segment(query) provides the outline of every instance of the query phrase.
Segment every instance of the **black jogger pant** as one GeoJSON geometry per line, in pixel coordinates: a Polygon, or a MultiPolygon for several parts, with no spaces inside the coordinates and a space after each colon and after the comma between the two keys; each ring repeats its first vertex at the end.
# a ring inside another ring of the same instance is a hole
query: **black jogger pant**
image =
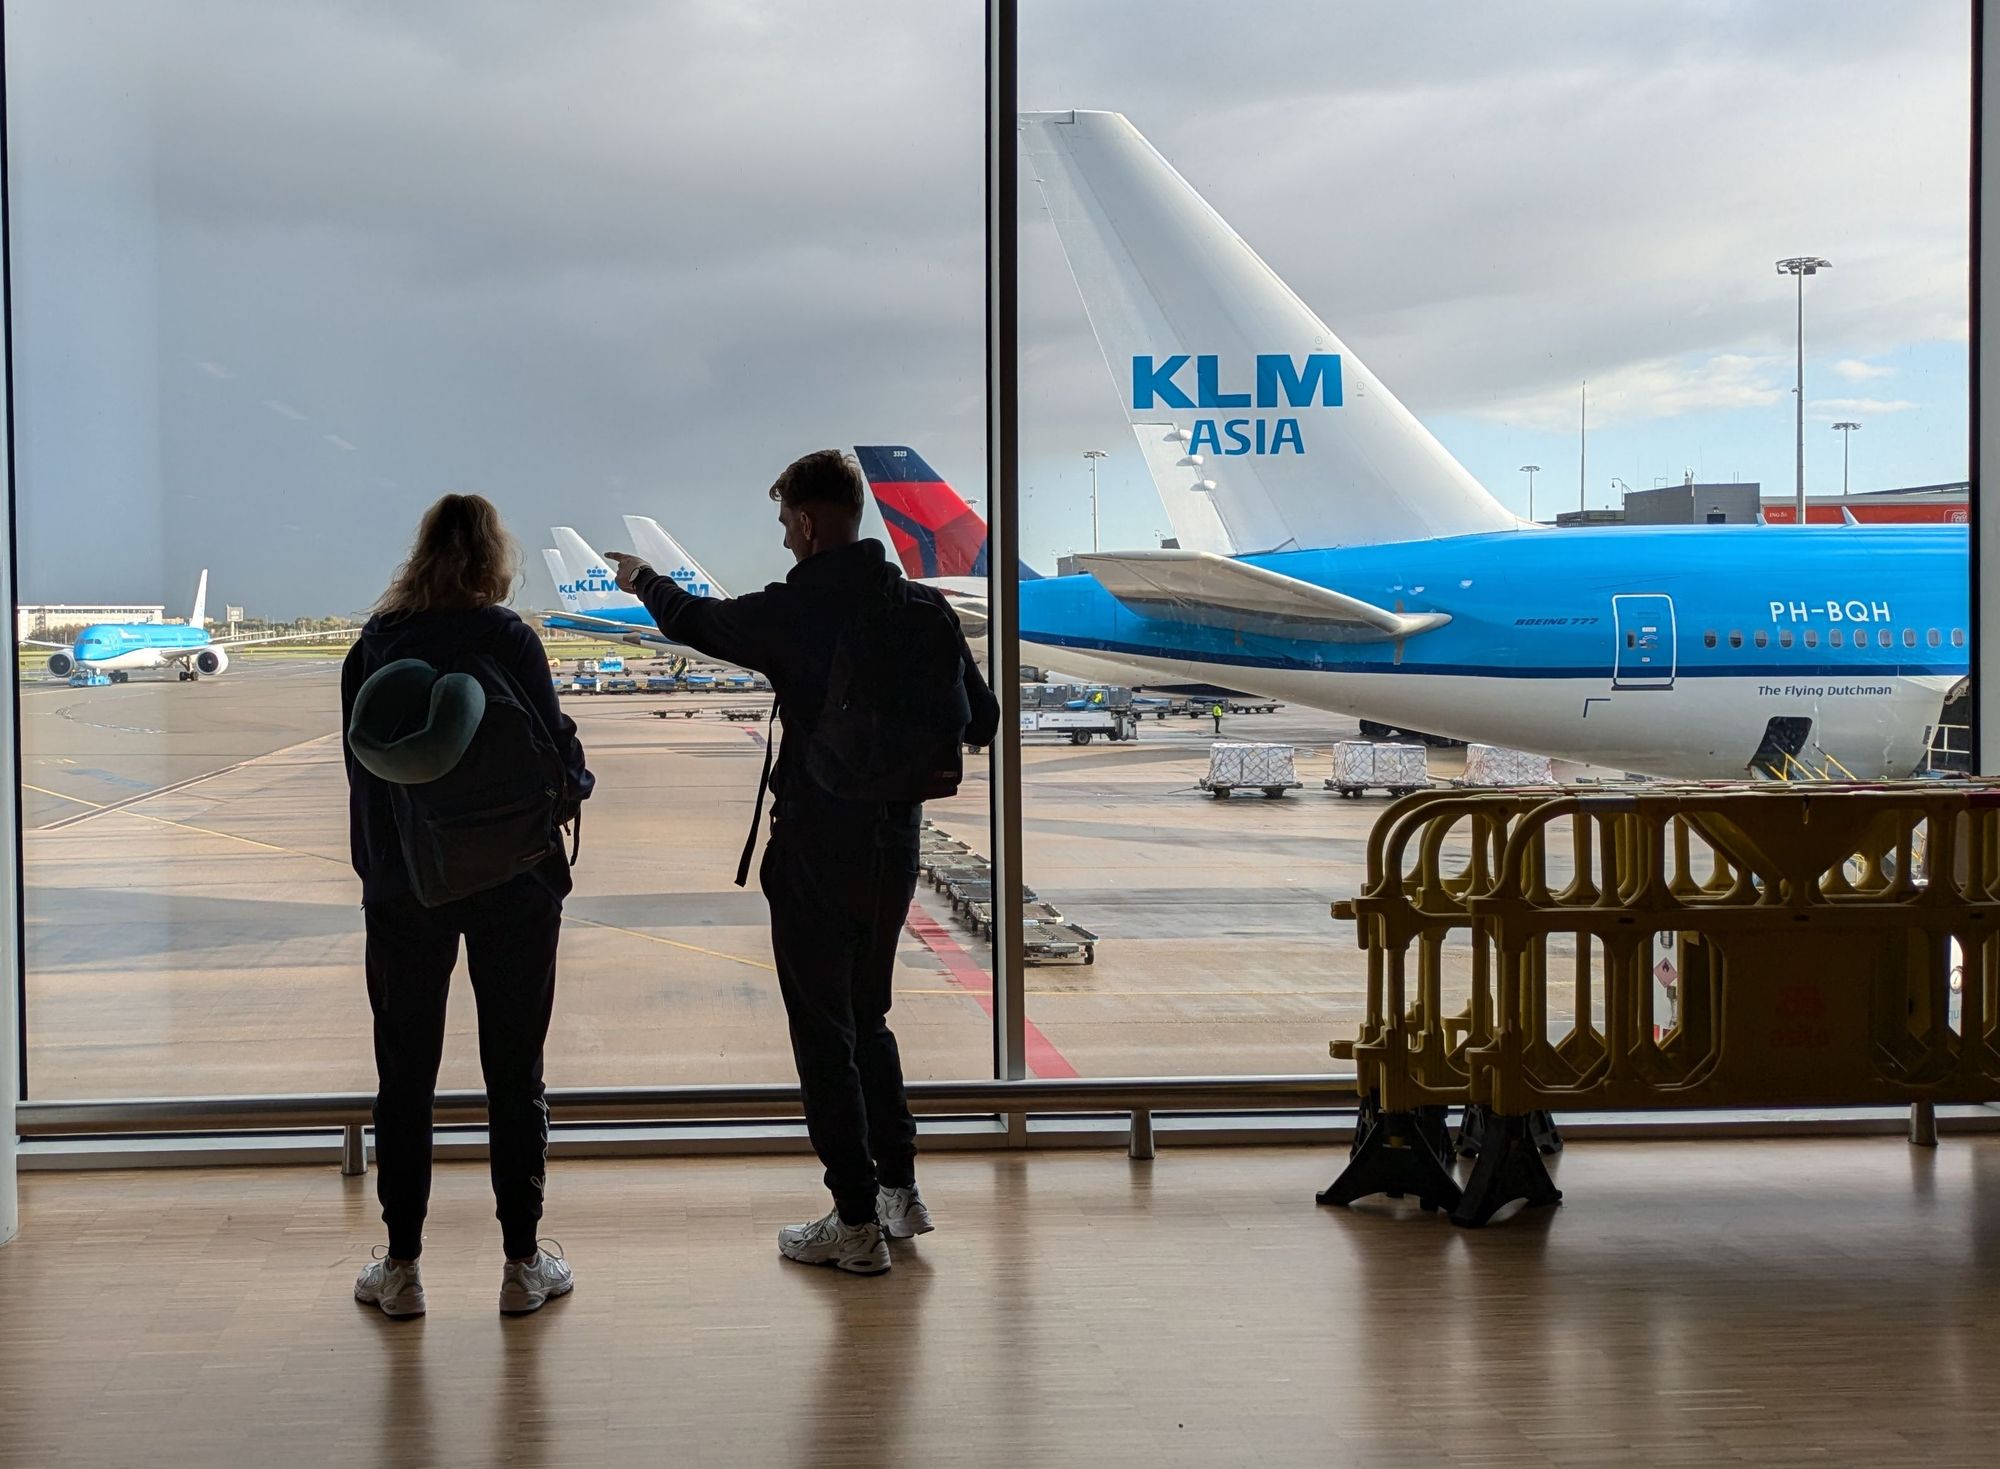
{"type": "Polygon", "coordinates": [[[491,1178],[506,1254],[514,1258],[533,1256],[542,1211],[548,1122],[543,1083],[543,1050],[552,1012],[562,902],[530,873],[498,888],[428,910],[409,895],[366,906],[366,974],[373,1015],[378,1091],[374,1112],[379,1197],[393,1258],[417,1258],[430,1195],[434,1096],[445,1032],[447,994],[463,934],[477,1011],[481,1062],[488,1099],[491,1178]]]}
{"type": "Polygon", "coordinates": [[[907,1103],[897,1042],[887,1023],[896,950],[917,881],[919,807],[908,818],[843,830],[776,819],[759,874],[769,905],[774,953],[800,1082],[808,1131],[841,1217],[851,1224],[876,1218],[876,1189],[914,1184],[916,1125],[907,1103]]]}

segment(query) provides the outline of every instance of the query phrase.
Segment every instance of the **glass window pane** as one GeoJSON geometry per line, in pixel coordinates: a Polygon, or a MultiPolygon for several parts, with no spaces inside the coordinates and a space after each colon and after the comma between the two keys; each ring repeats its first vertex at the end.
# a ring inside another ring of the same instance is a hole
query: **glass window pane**
{"type": "MultiPolygon", "coordinates": [[[[637,548],[688,583],[743,593],[785,576],[792,563],[766,489],[787,460],[808,449],[917,444],[940,480],[984,503],[983,34],[978,7],[901,4],[865,28],[833,9],[682,6],[368,6],[336,0],[194,0],[164,5],[27,0],[8,7],[8,91],[24,635],[52,643],[23,676],[28,1074],[36,1097],[370,1089],[374,1072],[338,728],[341,637],[312,645],[253,642],[296,626],[352,625],[384,588],[428,502],[449,489],[493,498],[526,553],[514,607],[621,632],[630,614],[596,552],[637,548]],[[146,651],[185,636],[204,573],[210,639],[250,639],[193,683],[146,651]],[[105,638],[72,670],[80,627],[140,623],[126,658],[105,638]]],[[[794,1072],[760,893],[731,883],[761,765],[770,695],[739,662],[550,626],[546,647],[597,776],[566,926],[546,1075],[557,1086],[786,1079],[794,1072]]],[[[990,985],[981,940],[927,887],[901,937],[894,1019],[911,1076],[991,1075],[990,985]]],[[[928,474],[905,473],[898,520],[867,507],[865,534],[937,549],[956,596],[984,602],[983,523],[929,502],[928,474]]],[[[478,1086],[471,999],[459,976],[442,1084],[478,1086]]],[[[973,757],[964,793],[934,813],[973,846],[985,848],[986,762],[973,757]]]]}
{"type": "MultiPolygon", "coordinates": [[[[1091,1074],[1285,1071],[1328,1067],[1326,1039],[1353,1033],[1364,961],[1325,903],[1356,891],[1367,832],[1405,776],[1372,773],[1384,744],[1411,745],[1432,779],[1487,769],[1614,777],[1741,778],[1779,720],[1810,720],[1813,752],[1881,777],[1915,770],[1944,699],[1934,686],[1879,694],[1880,670],[1864,657],[1817,661],[1822,633],[1835,644],[1936,591],[1940,625],[1963,621],[1964,543],[1944,527],[1964,506],[1968,59],[1962,11],[1844,10],[1808,39],[1733,19],[1697,35],[1664,3],[1542,14],[1280,4],[1246,27],[1238,8],[1177,9],[1164,32],[1156,6],[1023,0],[1022,94],[1065,109],[1025,120],[1022,135],[1022,521],[1036,580],[1022,582],[1025,657],[1061,685],[1120,685],[1158,703],[1133,742],[1074,746],[1038,733],[1025,756],[1028,881],[1104,935],[1091,971],[1031,971],[1027,1014],[1066,1063],[1091,1074]],[[1793,510],[1792,349],[1803,284],[1808,517],[1839,526],[1844,448],[1853,486],[1869,517],[1931,522],[1784,540],[1793,510]],[[1789,654],[1781,682],[1706,677],[1776,631],[1789,654]],[[1834,267],[1794,279],[1767,257],[1773,216],[1834,267]],[[1661,185],[1674,197],[1760,201],[1661,220],[1661,185]],[[1883,54],[1898,61],[1863,104],[1843,80],[1883,54]],[[1850,577],[1817,560],[1843,545],[1882,548],[1850,577]],[[1635,269],[1627,222],[1644,217],[1650,258],[1675,268],[1635,269]],[[1942,261],[1914,298],[1894,260],[1942,261]],[[1498,362],[1469,343],[1516,343],[1498,362]]],[[[1448,1005],[1461,1002],[1470,955],[1448,952],[1448,1005]]]]}

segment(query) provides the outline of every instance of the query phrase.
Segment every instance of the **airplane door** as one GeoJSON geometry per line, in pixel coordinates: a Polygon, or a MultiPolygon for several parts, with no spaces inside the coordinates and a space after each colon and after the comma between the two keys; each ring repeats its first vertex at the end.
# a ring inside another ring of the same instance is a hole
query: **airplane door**
{"type": "Polygon", "coordinates": [[[1612,597],[1616,639],[1612,683],[1613,690],[1672,689],[1677,669],[1677,639],[1675,613],[1672,598],[1664,594],[1625,594],[1612,597]]]}

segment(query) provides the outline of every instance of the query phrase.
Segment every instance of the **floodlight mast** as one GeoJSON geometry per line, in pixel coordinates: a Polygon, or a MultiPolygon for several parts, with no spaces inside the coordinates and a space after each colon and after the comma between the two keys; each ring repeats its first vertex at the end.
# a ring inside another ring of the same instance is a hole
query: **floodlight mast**
{"type": "Polygon", "coordinates": [[[1098,461],[1106,455],[1101,448],[1085,448],[1083,457],[1090,461],[1090,549],[1099,551],[1102,546],[1098,546],[1098,461]]]}
{"type": "Polygon", "coordinates": [[[1803,282],[1805,277],[1830,268],[1832,263],[1823,257],[1799,256],[1776,261],[1776,272],[1793,276],[1797,286],[1797,363],[1795,387],[1796,409],[1796,505],[1797,525],[1805,527],[1807,516],[1804,463],[1803,400],[1803,282]]]}
{"type": "Polygon", "coordinates": [[[1848,446],[1854,442],[1854,431],[1861,425],[1843,417],[1838,424],[1834,424],[1834,432],[1840,435],[1840,499],[1848,498],[1848,446]]]}

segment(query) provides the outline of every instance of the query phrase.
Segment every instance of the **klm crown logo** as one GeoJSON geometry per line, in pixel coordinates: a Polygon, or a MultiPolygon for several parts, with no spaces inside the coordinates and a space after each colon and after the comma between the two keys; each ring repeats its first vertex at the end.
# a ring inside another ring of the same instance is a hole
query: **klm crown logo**
{"type": "MultiPolygon", "coordinates": [[[[1240,409],[1335,408],[1343,405],[1340,355],[1314,352],[1298,359],[1288,354],[1257,354],[1247,386],[1224,387],[1221,357],[1214,354],[1135,355],[1132,359],[1132,407],[1135,411],[1240,409]],[[1192,396],[1184,373],[1193,364],[1192,396]]],[[[1305,453],[1299,420],[1290,416],[1275,418],[1195,419],[1189,445],[1190,454],[1208,450],[1222,455],[1305,453]]]]}

